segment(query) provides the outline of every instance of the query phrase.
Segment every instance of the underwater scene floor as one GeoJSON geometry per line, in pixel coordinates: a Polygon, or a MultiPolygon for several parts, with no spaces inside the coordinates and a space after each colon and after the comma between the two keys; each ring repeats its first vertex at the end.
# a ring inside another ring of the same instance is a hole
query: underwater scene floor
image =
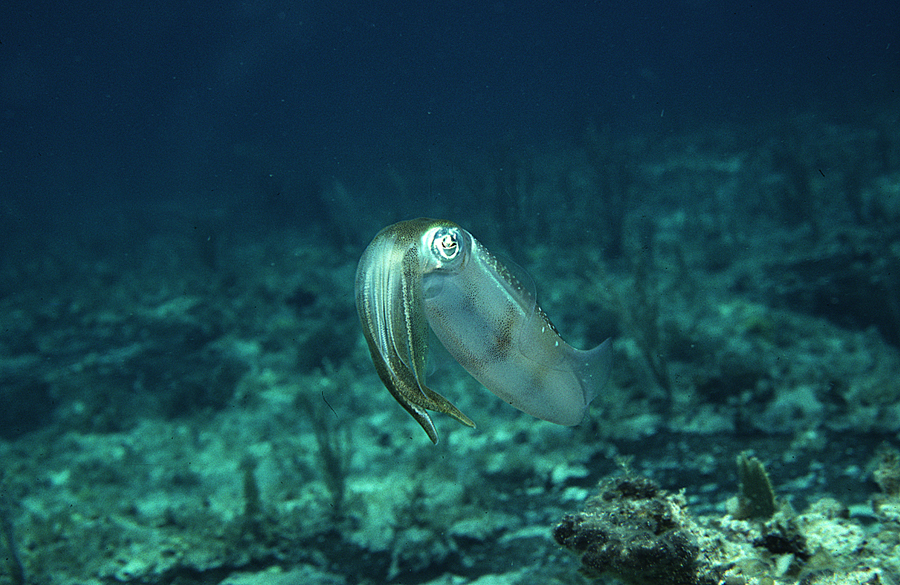
{"type": "Polygon", "coordinates": [[[900,132],[890,123],[840,127],[806,117],[753,136],[717,128],[675,137],[614,140],[595,129],[579,145],[505,151],[503,166],[446,164],[367,185],[332,184],[322,188],[318,223],[239,203],[202,211],[183,199],[161,199],[63,235],[20,233],[3,243],[0,274],[0,585],[199,584],[242,585],[269,584],[548,585],[596,582],[769,584],[896,583],[900,575],[900,132]],[[474,421],[474,429],[432,412],[439,440],[436,446],[386,390],[373,367],[354,306],[354,277],[361,250],[384,225],[421,214],[450,218],[524,267],[540,304],[567,342],[584,349],[612,337],[612,376],[580,425],[566,428],[536,419],[503,403],[439,351],[429,357],[428,383],[474,421]]]}

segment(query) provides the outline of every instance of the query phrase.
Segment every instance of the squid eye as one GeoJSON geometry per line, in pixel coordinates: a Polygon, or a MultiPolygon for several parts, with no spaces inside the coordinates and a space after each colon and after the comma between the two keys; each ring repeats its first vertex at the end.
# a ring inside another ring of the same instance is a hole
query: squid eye
{"type": "Polygon", "coordinates": [[[438,231],[433,238],[431,247],[434,254],[443,261],[452,261],[460,254],[460,246],[458,233],[454,230],[445,228],[438,231]]]}

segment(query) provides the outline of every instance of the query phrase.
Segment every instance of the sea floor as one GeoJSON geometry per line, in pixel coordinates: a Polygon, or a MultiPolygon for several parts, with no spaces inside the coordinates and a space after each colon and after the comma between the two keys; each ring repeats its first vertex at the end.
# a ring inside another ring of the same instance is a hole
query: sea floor
{"type": "MultiPolygon", "coordinates": [[[[613,337],[613,376],[582,424],[569,429],[537,420],[499,401],[448,359],[434,359],[429,383],[476,422],[475,430],[435,413],[440,442],[435,446],[379,382],[360,331],[352,298],[356,261],[382,216],[405,219],[406,209],[301,229],[246,219],[232,207],[210,215],[177,198],[86,227],[72,239],[31,233],[5,245],[0,270],[0,584],[415,584],[544,585],[587,582],[578,557],[554,541],[554,528],[580,512],[610,477],[650,479],[670,523],[656,534],[683,531],[696,546],[696,583],[897,583],[900,567],[900,139],[863,126],[844,131],[805,118],[790,127],[803,129],[789,160],[775,134],[761,145],[719,130],[676,137],[636,161],[597,163],[587,146],[520,154],[531,179],[496,178],[533,189],[501,217],[502,200],[449,217],[519,261],[534,280],[539,302],[568,342],[583,348],[613,337]],[[620,235],[591,234],[584,202],[569,227],[552,212],[532,214],[553,176],[580,198],[602,183],[609,164],[623,164],[633,189],[619,193],[620,235]],[[751,454],[765,467],[778,512],[766,518],[742,518],[736,503],[742,493],[736,460],[751,454]],[[828,165],[842,152],[867,157],[873,135],[885,160],[848,170],[828,165]],[[802,154],[817,149],[817,159],[804,163],[802,154]]],[[[612,563],[600,580],[667,583],[665,576],[635,574],[612,563]]],[[[643,508],[618,496],[622,507],[601,521],[626,527],[643,508]]],[[[334,186],[344,194],[333,213],[366,191],[334,186]]],[[[412,212],[453,214],[453,206],[412,212]]],[[[458,181],[489,189],[491,179],[458,181]]]]}

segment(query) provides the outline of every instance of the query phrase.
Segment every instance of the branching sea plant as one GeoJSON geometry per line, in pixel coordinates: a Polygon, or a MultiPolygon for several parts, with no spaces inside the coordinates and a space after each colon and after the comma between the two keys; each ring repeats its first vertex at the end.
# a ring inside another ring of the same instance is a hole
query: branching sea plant
{"type": "Polygon", "coordinates": [[[15,532],[10,501],[8,495],[8,487],[0,470],[0,541],[2,545],[0,554],[6,559],[7,568],[13,585],[25,585],[27,581],[24,566],[20,558],[15,532]]]}
{"type": "Polygon", "coordinates": [[[324,393],[317,399],[301,393],[296,398],[296,404],[305,411],[311,424],[317,447],[317,457],[322,479],[329,493],[332,516],[335,520],[344,518],[347,487],[346,483],[350,460],[348,447],[350,440],[349,429],[342,424],[340,417],[328,403],[324,393]]]}
{"type": "Polygon", "coordinates": [[[654,247],[652,241],[652,234],[645,233],[637,237],[640,244],[634,247],[631,253],[633,278],[627,290],[617,290],[612,299],[625,331],[634,341],[644,360],[653,379],[665,393],[667,409],[671,409],[674,398],[672,380],[669,369],[666,347],[666,341],[662,325],[661,310],[661,295],[659,279],[655,276],[654,247]]]}

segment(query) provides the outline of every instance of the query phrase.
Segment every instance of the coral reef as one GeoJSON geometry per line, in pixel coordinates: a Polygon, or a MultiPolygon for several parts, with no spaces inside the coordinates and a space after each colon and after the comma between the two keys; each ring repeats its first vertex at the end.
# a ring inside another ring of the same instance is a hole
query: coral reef
{"type": "Polygon", "coordinates": [[[702,585],[725,582],[744,585],[813,584],[893,583],[897,577],[900,561],[884,562],[885,551],[897,548],[896,527],[888,525],[877,531],[866,531],[858,519],[851,518],[847,508],[832,498],[822,498],[798,515],[788,507],[783,507],[766,519],[738,519],[731,515],[693,515],[688,512],[683,494],[669,494],[648,478],[628,474],[601,480],[597,495],[588,499],[582,512],[566,515],[553,531],[556,542],[579,556],[583,573],[595,579],[608,574],[631,585],[702,585]]]}
{"type": "Polygon", "coordinates": [[[739,492],[735,516],[741,519],[769,519],[776,511],[776,499],[770,480],[763,464],[756,457],[750,456],[747,452],[743,452],[738,455],[737,462],[739,481],[739,492]]]}
{"type": "Polygon", "coordinates": [[[553,532],[556,542],[580,555],[583,570],[587,575],[597,577],[609,573],[628,583],[636,585],[698,585],[716,583],[710,576],[700,576],[698,564],[699,547],[691,533],[684,497],[668,494],[647,478],[627,475],[623,477],[604,480],[599,487],[599,494],[588,500],[584,511],[578,514],[566,516],[553,532]]]}

